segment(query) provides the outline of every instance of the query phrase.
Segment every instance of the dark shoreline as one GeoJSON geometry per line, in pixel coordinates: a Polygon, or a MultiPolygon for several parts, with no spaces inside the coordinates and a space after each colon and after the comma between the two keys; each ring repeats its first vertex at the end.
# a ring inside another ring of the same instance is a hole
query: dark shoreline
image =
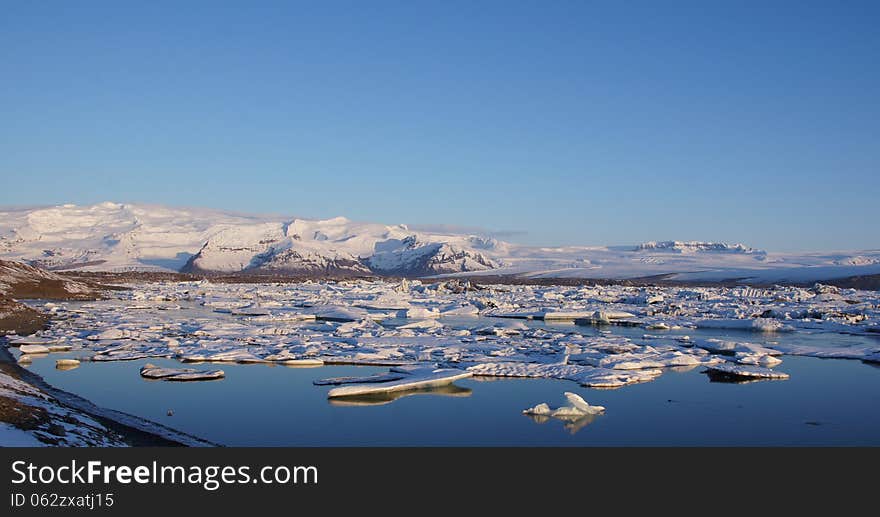
{"type": "Polygon", "coordinates": [[[55,399],[56,403],[84,414],[99,422],[109,430],[121,436],[123,442],[130,446],[151,446],[174,447],[199,446],[219,446],[213,443],[137,416],[114,410],[100,407],[80,396],[57,388],[49,384],[40,376],[19,365],[8,349],[5,337],[0,339],[0,366],[6,374],[28,384],[55,399]]]}
{"type": "MultiPolygon", "coordinates": [[[[54,387],[38,375],[21,366],[9,350],[10,345],[5,335],[31,335],[51,325],[51,316],[22,303],[20,299],[69,300],[96,300],[106,297],[106,291],[126,288],[106,285],[89,280],[80,280],[47,272],[19,263],[3,261],[0,264],[7,273],[5,288],[0,294],[0,374],[23,383],[47,396],[46,403],[73,413],[89,417],[103,426],[108,433],[104,435],[110,442],[135,446],[218,446],[213,443],[137,416],[101,407],[77,395],[54,387]]],[[[45,411],[29,404],[15,395],[0,396],[0,421],[26,431],[34,429],[37,424],[63,431],[63,426],[45,411]]],[[[41,440],[48,445],[58,445],[50,440],[41,440]]]]}

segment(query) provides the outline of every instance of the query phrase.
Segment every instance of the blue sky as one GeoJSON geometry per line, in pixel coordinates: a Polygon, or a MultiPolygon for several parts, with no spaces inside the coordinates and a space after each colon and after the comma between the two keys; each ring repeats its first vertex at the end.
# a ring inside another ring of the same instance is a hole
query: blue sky
{"type": "Polygon", "coordinates": [[[737,241],[772,250],[880,248],[880,2],[699,2],[473,1],[417,2],[0,2],[0,205],[88,203],[106,200],[204,206],[312,217],[344,216],[365,221],[473,226],[521,233],[506,238],[532,244],[624,244],[647,240],[688,239],[737,241]]]}

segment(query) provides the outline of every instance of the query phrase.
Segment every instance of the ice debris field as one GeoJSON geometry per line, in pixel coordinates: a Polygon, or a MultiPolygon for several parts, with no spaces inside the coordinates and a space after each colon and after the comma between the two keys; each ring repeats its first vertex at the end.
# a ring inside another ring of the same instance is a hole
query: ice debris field
{"type": "MultiPolygon", "coordinates": [[[[179,370],[146,365],[139,373],[147,380],[194,381],[220,379],[226,374],[209,363],[274,363],[297,367],[319,367],[324,364],[388,366],[388,372],[367,377],[328,378],[316,381],[314,390],[324,390],[330,399],[441,386],[469,376],[561,379],[591,388],[614,388],[651,381],[670,369],[702,368],[712,379],[740,382],[786,380],[784,356],[795,355],[880,362],[880,294],[872,291],[847,290],[818,284],[811,288],[784,287],[642,288],[615,286],[587,287],[475,285],[459,280],[430,283],[415,281],[381,282],[363,280],[285,284],[241,284],[201,282],[162,282],[130,284],[131,290],[112,292],[113,299],[95,302],[36,303],[53,316],[50,328],[31,336],[8,339],[21,364],[45,353],[64,352],[75,360],[57,364],[58,368],[77,368],[76,360],[99,362],[172,357],[181,363],[179,370]],[[792,336],[853,335],[846,345],[824,346],[792,336]],[[609,330],[626,326],[626,336],[609,330]]],[[[539,406],[528,413],[541,418],[561,416],[575,411],[539,406]]]]}

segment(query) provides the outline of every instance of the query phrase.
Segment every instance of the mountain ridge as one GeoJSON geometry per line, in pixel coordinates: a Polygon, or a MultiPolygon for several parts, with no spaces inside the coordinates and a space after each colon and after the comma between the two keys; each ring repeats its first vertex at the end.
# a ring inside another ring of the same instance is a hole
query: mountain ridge
{"type": "Polygon", "coordinates": [[[756,278],[763,281],[819,279],[880,273],[880,251],[773,253],[739,244],[696,241],[650,241],[631,246],[591,246],[529,247],[470,232],[416,231],[404,224],[392,225],[358,222],[342,217],[320,220],[272,215],[257,215],[212,209],[106,202],[87,206],[70,205],[0,209],[0,259],[17,260],[52,270],[185,272],[190,273],[345,276],[403,276],[412,277],[485,274],[502,275],[524,275],[536,278],[589,278],[620,279],[667,275],[682,279],[756,278]]]}

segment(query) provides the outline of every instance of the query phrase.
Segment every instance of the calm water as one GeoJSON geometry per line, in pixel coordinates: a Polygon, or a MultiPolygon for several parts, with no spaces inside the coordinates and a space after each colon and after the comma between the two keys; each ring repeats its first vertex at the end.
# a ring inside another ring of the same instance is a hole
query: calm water
{"type": "MultiPolygon", "coordinates": [[[[779,369],[792,375],[789,380],[737,384],[711,383],[700,367],[686,372],[669,371],[653,382],[610,390],[587,389],[568,381],[534,379],[464,380],[438,391],[416,392],[394,399],[372,399],[353,405],[327,401],[328,387],[313,386],[313,379],[381,372],[387,368],[346,366],[304,368],[264,365],[201,365],[197,368],[224,368],[228,377],[219,381],[180,383],[143,380],[138,369],[147,362],[164,366],[181,367],[175,360],[157,359],[110,363],[85,363],[71,371],[55,370],[55,360],[71,354],[55,354],[35,360],[30,368],[57,387],[82,395],[98,404],[141,416],[225,445],[272,446],[387,445],[550,445],[554,446],[635,445],[880,445],[880,368],[857,361],[785,356],[779,369]],[[607,406],[606,414],[570,425],[555,419],[539,424],[521,411],[543,401],[555,407],[563,404],[563,391],[575,391],[592,404],[607,406]]],[[[754,342],[791,341],[838,346],[877,338],[823,334],[770,336],[729,332],[700,333],[690,330],[692,336],[724,335],[754,342]]],[[[614,333],[641,337],[643,329],[613,328],[614,333]]],[[[580,329],[587,335],[597,331],[588,327],[580,329]]]]}

